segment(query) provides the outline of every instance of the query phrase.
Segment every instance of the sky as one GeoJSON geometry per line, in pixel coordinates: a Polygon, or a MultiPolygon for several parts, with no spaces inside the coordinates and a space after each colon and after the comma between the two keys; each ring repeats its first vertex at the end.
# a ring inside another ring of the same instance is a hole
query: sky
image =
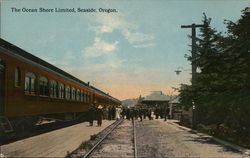
{"type": "Polygon", "coordinates": [[[2,38],[36,56],[52,64],[86,82],[121,100],[131,98],[148,95],[152,91],[161,91],[166,94],[170,95],[177,94],[171,87],[179,87],[181,83],[190,84],[191,74],[191,66],[184,56],[186,54],[190,55],[190,47],[191,41],[188,37],[191,33],[191,29],[181,29],[181,25],[189,25],[193,23],[201,24],[203,13],[212,19],[211,26],[219,31],[226,32],[226,26],[222,23],[226,19],[236,22],[241,17],[241,11],[246,7],[250,6],[250,0],[91,0],[0,0],[1,4],[1,38],[2,38]],[[59,9],[74,8],[75,12],[55,12],[55,8],[59,9]],[[97,12],[78,12],[78,8],[85,9],[95,9],[97,12]],[[53,9],[53,12],[39,12],[39,8],[53,9]],[[104,9],[112,9],[117,12],[100,12],[104,9]],[[178,69],[183,70],[178,76],[174,71],[178,69]],[[27,12],[28,9],[37,10],[37,12],[27,12]],[[16,11],[20,8],[20,12],[16,11]]]}

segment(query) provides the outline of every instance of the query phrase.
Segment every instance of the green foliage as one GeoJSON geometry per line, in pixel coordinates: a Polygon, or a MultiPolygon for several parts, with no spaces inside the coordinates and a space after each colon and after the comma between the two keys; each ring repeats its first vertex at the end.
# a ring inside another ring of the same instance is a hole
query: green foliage
{"type": "Polygon", "coordinates": [[[179,93],[180,91],[180,102],[182,106],[183,106],[185,110],[188,110],[192,105],[193,95],[192,97],[193,93],[191,88],[192,88],[190,85],[182,84],[179,93]]]}
{"type": "Polygon", "coordinates": [[[200,71],[196,74],[192,85],[182,85],[180,91],[180,102],[185,108],[189,108],[192,106],[192,102],[196,104],[198,115],[198,123],[201,123],[205,125],[216,125],[216,130],[223,131],[224,135],[234,135],[231,133],[237,133],[234,137],[250,137],[250,59],[250,14],[246,9],[243,10],[241,18],[237,22],[225,21],[228,30],[226,35],[222,35],[222,33],[217,33],[217,31],[210,26],[211,19],[204,14],[203,18],[203,22],[205,26],[200,29],[201,33],[197,41],[197,53],[195,59],[188,59],[197,65],[197,67],[200,71]],[[220,130],[221,127],[224,130],[220,130]]]}

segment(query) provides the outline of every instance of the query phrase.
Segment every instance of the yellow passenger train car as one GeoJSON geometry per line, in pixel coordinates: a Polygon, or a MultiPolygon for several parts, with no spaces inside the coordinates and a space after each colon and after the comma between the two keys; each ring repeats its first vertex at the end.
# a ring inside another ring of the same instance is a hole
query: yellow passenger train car
{"type": "Polygon", "coordinates": [[[94,87],[89,84],[84,82],[64,71],[33,55],[2,39],[0,39],[0,133],[6,133],[16,131],[20,131],[28,129],[39,121],[40,117],[68,120],[73,120],[85,115],[90,106],[95,106],[102,105],[103,107],[112,106],[117,106],[121,104],[121,101],[94,87]]]}

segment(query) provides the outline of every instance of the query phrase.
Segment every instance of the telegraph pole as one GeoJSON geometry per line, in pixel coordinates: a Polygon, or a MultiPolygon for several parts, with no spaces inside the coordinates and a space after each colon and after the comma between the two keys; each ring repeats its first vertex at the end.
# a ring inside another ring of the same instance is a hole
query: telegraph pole
{"type": "MultiPolygon", "coordinates": [[[[205,25],[199,24],[194,24],[194,23],[191,25],[181,25],[181,28],[190,28],[192,29],[192,33],[191,37],[192,41],[191,60],[192,70],[192,77],[191,82],[193,86],[194,82],[194,81],[196,73],[197,67],[195,62],[194,61],[196,58],[197,53],[196,46],[196,28],[201,27],[205,27],[205,25]]],[[[196,128],[197,120],[197,107],[195,107],[195,103],[193,100],[192,105],[193,103],[192,110],[192,127],[195,128],[196,128]]]]}
{"type": "Polygon", "coordinates": [[[192,43],[191,57],[192,71],[192,77],[191,81],[193,85],[193,83],[196,72],[197,67],[194,61],[196,58],[196,28],[200,27],[204,27],[206,25],[198,24],[194,24],[194,23],[191,25],[181,25],[181,28],[191,28],[192,30],[192,37],[191,35],[192,43]]]}

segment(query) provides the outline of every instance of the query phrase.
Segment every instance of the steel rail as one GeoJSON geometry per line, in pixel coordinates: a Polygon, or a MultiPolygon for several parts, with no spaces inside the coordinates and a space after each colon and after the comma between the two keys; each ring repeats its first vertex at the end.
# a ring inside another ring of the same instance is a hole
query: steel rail
{"type": "Polygon", "coordinates": [[[133,118],[133,130],[134,144],[134,157],[137,158],[137,146],[136,143],[137,145],[136,134],[135,122],[133,118]]]}
{"type": "Polygon", "coordinates": [[[100,145],[103,140],[116,128],[122,121],[123,123],[123,119],[120,119],[110,131],[105,135],[104,136],[104,137],[95,144],[84,156],[84,158],[86,158],[93,152],[96,147],[100,145]]]}

